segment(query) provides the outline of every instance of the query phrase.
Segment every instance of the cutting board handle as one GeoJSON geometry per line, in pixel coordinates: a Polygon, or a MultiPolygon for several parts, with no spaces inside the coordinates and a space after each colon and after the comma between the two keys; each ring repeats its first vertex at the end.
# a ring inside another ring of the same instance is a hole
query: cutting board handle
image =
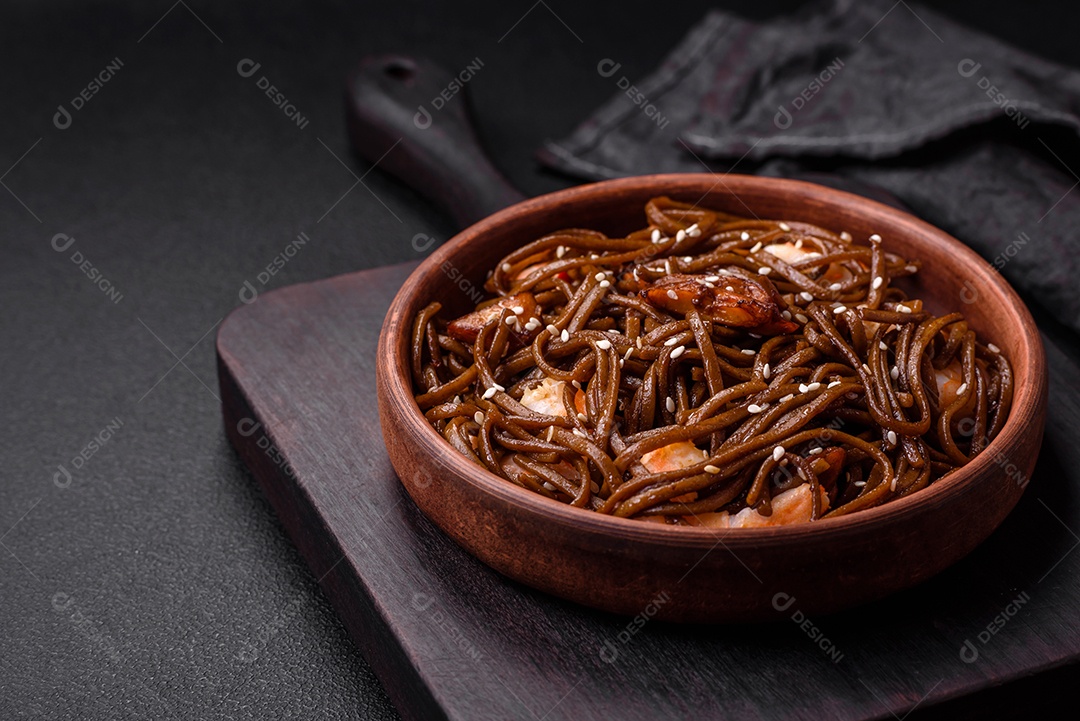
{"type": "Polygon", "coordinates": [[[524,198],[494,166],[481,147],[466,102],[465,83],[476,69],[467,68],[456,76],[428,60],[401,55],[366,57],[348,78],[346,92],[348,130],[353,147],[360,156],[392,174],[440,206],[463,228],[524,198]]]}

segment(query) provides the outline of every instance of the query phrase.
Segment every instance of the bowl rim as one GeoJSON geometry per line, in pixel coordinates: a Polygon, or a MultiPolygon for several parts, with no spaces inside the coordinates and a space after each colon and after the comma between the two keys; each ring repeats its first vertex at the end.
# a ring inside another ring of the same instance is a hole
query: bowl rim
{"type": "Polygon", "coordinates": [[[1024,423],[1045,412],[1046,378],[1045,353],[1035,321],[1019,295],[989,263],[953,236],[913,215],[868,198],[807,181],[735,174],[676,173],[633,176],[585,184],[527,199],[499,211],[458,232],[426,258],[404,282],[389,306],[378,340],[380,394],[400,413],[399,420],[419,432],[423,447],[412,450],[434,456],[439,465],[481,491],[513,507],[515,511],[543,515],[549,523],[616,538],[664,545],[702,547],[763,546],[834,537],[864,526],[902,522],[930,507],[945,505],[980,481],[1006,449],[1016,450],[1022,440],[1024,423]],[[1004,325],[1016,326],[1026,358],[1027,376],[1017,376],[1018,358],[1009,358],[1014,370],[1014,399],[1008,420],[997,437],[970,463],[916,493],[846,515],[804,523],[770,527],[727,529],[647,523],[570,506],[519,487],[472,462],[453,449],[427,420],[415,402],[407,356],[408,344],[398,341],[399,333],[410,331],[412,319],[403,312],[423,290],[424,279],[441,270],[462,248],[513,218],[542,212],[558,204],[584,201],[612,190],[640,191],[653,186],[657,195],[705,188],[702,200],[713,193],[738,197],[738,187],[800,197],[800,202],[814,199],[827,206],[843,206],[863,218],[883,218],[905,227],[904,235],[923,235],[945,245],[971,273],[971,280],[993,289],[1007,301],[1001,312],[1010,317],[1004,325]]]}

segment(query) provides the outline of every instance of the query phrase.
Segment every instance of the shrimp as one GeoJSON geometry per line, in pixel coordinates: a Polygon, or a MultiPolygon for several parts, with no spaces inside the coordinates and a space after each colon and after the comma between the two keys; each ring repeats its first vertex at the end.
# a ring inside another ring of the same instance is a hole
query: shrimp
{"type": "MultiPolygon", "coordinates": [[[[699,464],[708,458],[708,453],[688,441],[680,441],[662,447],[643,455],[640,462],[650,473],[658,473],[676,470],[699,464]]],[[[682,502],[686,503],[696,500],[698,496],[697,492],[690,492],[669,499],[673,502],[682,502]]]]}
{"type": "Polygon", "coordinates": [[[659,473],[688,467],[703,462],[709,455],[689,441],[680,441],[662,447],[644,454],[641,458],[641,463],[650,473],[659,473]]]}
{"type": "MultiPolygon", "coordinates": [[[[565,418],[567,414],[562,398],[567,385],[565,382],[546,377],[535,386],[525,390],[520,401],[522,405],[538,413],[565,418]]],[[[578,413],[584,414],[586,409],[584,391],[577,390],[574,397],[574,406],[578,413]]]]}
{"type": "MultiPolygon", "coordinates": [[[[751,508],[745,508],[733,515],[726,512],[703,513],[692,516],[683,516],[690,525],[714,528],[751,528],[770,527],[808,522],[812,520],[813,500],[810,483],[805,483],[797,487],[787,490],[773,497],[771,501],[772,513],[768,517],[751,508]]],[[[827,509],[829,502],[828,495],[824,488],[819,486],[820,508],[823,513],[827,509]]]]}
{"type": "MultiPolygon", "coordinates": [[[[778,243],[765,246],[763,250],[791,265],[796,265],[804,261],[822,257],[820,252],[799,247],[791,243],[778,243]]],[[[829,285],[835,283],[843,283],[855,277],[849,269],[838,263],[833,263],[828,266],[823,274],[817,279],[820,284],[829,285]]]]}
{"type": "Polygon", "coordinates": [[[713,321],[728,326],[750,329],[761,335],[791,333],[798,329],[798,324],[784,319],[781,314],[781,301],[775,289],[769,281],[763,278],[759,280],[737,275],[725,275],[712,281],[713,276],[699,275],[673,274],[662,277],[639,293],[652,305],[670,312],[685,314],[696,311],[713,321]]]}
{"type": "Polygon", "coordinates": [[[529,338],[540,326],[538,321],[532,328],[527,328],[528,321],[537,316],[537,304],[533,294],[524,292],[505,298],[451,321],[447,328],[448,335],[457,340],[468,343],[473,343],[485,325],[497,321],[503,310],[509,308],[520,320],[514,324],[512,334],[519,343],[526,344],[529,338]]]}

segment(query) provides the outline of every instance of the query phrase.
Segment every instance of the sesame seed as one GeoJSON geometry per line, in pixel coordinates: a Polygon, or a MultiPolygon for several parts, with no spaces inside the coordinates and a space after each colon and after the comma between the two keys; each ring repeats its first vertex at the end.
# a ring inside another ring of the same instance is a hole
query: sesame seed
{"type": "Polygon", "coordinates": [[[473,420],[479,425],[483,425],[484,421],[484,414],[479,411],[474,413],[473,420]]]}
{"type": "Polygon", "coordinates": [[[610,280],[609,282],[606,278],[605,280],[600,281],[599,286],[600,287],[605,289],[610,287],[611,285],[610,280]]]}
{"type": "Polygon", "coordinates": [[[842,231],[840,234],[841,239],[846,242],[852,242],[852,237],[850,233],[846,231],[842,231]]]}
{"type": "Polygon", "coordinates": [[[748,335],[753,338],[758,339],[759,339],[763,336],[753,333],[749,333],[748,331],[748,335]]]}
{"type": "Polygon", "coordinates": [[[906,313],[911,313],[913,309],[903,304],[898,304],[896,308],[899,312],[906,313]]]}
{"type": "Polygon", "coordinates": [[[665,401],[665,407],[668,412],[672,413],[675,411],[676,407],[675,401],[670,397],[667,397],[665,401]]]}
{"type": "Polygon", "coordinates": [[[678,296],[676,292],[672,290],[669,289],[666,294],[668,298],[674,300],[678,300],[678,296]]]}
{"type": "Polygon", "coordinates": [[[800,384],[799,387],[799,392],[804,394],[808,392],[809,392],[810,388],[807,384],[800,384]]]}
{"type": "Polygon", "coordinates": [[[813,382],[807,385],[808,391],[812,392],[818,390],[821,386],[821,382],[813,382]]]}
{"type": "Polygon", "coordinates": [[[741,233],[740,238],[743,241],[749,240],[751,236],[750,237],[749,233],[745,231],[741,233]]]}
{"type": "Polygon", "coordinates": [[[858,487],[862,487],[866,485],[866,481],[864,480],[860,480],[853,483],[853,486],[858,487]]]}
{"type": "Polygon", "coordinates": [[[493,397],[497,391],[495,387],[491,387],[486,390],[482,396],[482,399],[487,400],[493,397]]]}
{"type": "Polygon", "coordinates": [[[887,350],[888,348],[886,344],[882,341],[879,341],[879,348],[882,350],[887,350]]]}
{"type": "Polygon", "coordinates": [[[729,292],[734,292],[734,287],[729,285],[727,286],[725,286],[725,290],[729,292]]]}
{"type": "Polygon", "coordinates": [[[666,347],[670,347],[676,345],[679,341],[678,335],[675,335],[663,342],[666,347]]]}
{"type": "Polygon", "coordinates": [[[754,404],[750,404],[747,408],[748,412],[752,414],[758,414],[764,411],[767,406],[763,405],[754,404]]]}
{"type": "MultiPolygon", "coordinates": [[[[619,368],[623,368],[625,364],[625,360],[620,358],[618,362],[618,364],[619,368]]],[[[620,402],[620,406],[619,410],[622,410],[621,404],[620,402]]]]}
{"type": "Polygon", "coordinates": [[[765,363],[763,367],[763,378],[767,380],[771,375],[771,367],[769,363],[765,363]]]}
{"type": "Polygon", "coordinates": [[[684,256],[682,259],[684,263],[690,263],[694,260],[692,256],[684,256]]]}
{"type": "Polygon", "coordinates": [[[806,291],[800,292],[800,297],[805,301],[810,302],[814,300],[814,295],[806,291]]]}
{"type": "Polygon", "coordinates": [[[789,394],[779,399],[779,403],[783,404],[794,398],[794,394],[789,394]]]}
{"type": "Polygon", "coordinates": [[[707,281],[703,281],[703,283],[707,288],[714,289],[716,288],[716,285],[712,282],[707,281]]]}
{"type": "Polygon", "coordinates": [[[802,239],[798,239],[793,246],[797,249],[802,249],[803,245],[804,244],[802,239]]]}
{"type": "Polygon", "coordinates": [[[638,349],[641,349],[643,346],[642,338],[639,336],[638,338],[637,336],[635,343],[638,349]]]}
{"type": "Polygon", "coordinates": [[[454,400],[453,398],[453,403],[457,404],[461,404],[462,400],[460,395],[455,395],[454,400]]]}
{"type": "Polygon", "coordinates": [[[781,230],[786,232],[790,232],[791,231],[791,227],[785,222],[780,222],[778,225],[781,230]]]}
{"type": "Polygon", "coordinates": [[[561,332],[560,338],[562,342],[566,342],[570,339],[570,335],[568,329],[563,329],[561,332]]]}
{"type": "Polygon", "coordinates": [[[760,241],[753,246],[750,250],[751,253],[755,253],[762,249],[763,245],[760,241]]]}
{"type": "Polygon", "coordinates": [[[771,267],[763,266],[758,269],[758,274],[765,276],[769,275],[772,271],[771,267]]]}
{"type": "Polygon", "coordinates": [[[742,349],[741,352],[742,354],[752,356],[756,354],[756,353],[757,352],[752,349],[742,349]]]}
{"type": "Polygon", "coordinates": [[[899,373],[899,368],[895,365],[890,371],[890,377],[894,380],[898,379],[899,373]]]}
{"type": "Polygon", "coordinates": [[[670,258],[669,258],[665,260],[665,265],[666,273],[670,275],[671,274],[673,274],[673,272],[670,258]]]}
{"type": "Polygon", "coordinates": [[[829,286],[829,290],[832,291],[837,291],[841,290],[842,287],[840,283],[834,283],[829,286]]]}
{"type": "Polygon", "coordinates": [[[572,432],[576,435],[583,438],[587,438],[584,432],[577,428],[574,428],[572,432]]]}
{"type": "Polygon", "coordinates": [[[556,250],[556,257],[559,259],[563,258],[566,252],[566,248],[560,244],[556,250]]]}
{"type": "Polygon", "coordinates": [[[594,279],[598,281],[604,280],[606,278],[606,274],[603,272],[599,272],[595,274],[594,279]]]}
{"type": "Polygon", "coordinates": [[[840,385],[841,385],[841,381],[837,380],[832,382],[828,384],[827,389],[831,389],[840,385]]]}
{"type": "Polygon", "coordinates": [[[686,234],[685,230],[680,229],[676,234],[675,239],[676,237],[676,242],[681,242],[686,238],[686,234]]]}
{"type": "Polygon", "coordinates": [[[956,395],[959,396],[963,395],[966,391],[968,387],[968,383],[962,383],[956,390],[956,395]]]}
{"type": "Polygon", "coordinates": [[[518,318],[516,315],[512,315],[505,318],[505,324],[510,325],[514,325],[518,322],[518,318]]]}
{"type": "Polygon", "coordinates": [[[870,372],[870,370],[869,366],[865,363],[863,363],[862,366],[861,366],[864,371],[868,373],[870,372]]]}
{"type": "Polygon", "coordinates": [[[715,475],[720,473],[720,468],[714,465],[709,464],[704,467],[704,471],[710,474],[715,475]]]}
{"type": "Polygon", "coordinates": [[[869,236],[869,240],[873,242],[881,242],[882,238],[880,234],[875,233],[869,236]]]}
{"type": "Polygon", "coordinates": [[[572,382],[573,387],[578,390],[582,390],[581,382],[575,379],[572,382]]]}
{"type": "Polygon", "coordinates": [[[848,309],[846,306],[841,304],[833,308],[833,312],[838,315],[843,313],[847,311],[848,309]]]}
{"type": "Polygon", "coordinates": [[[524,307],[519,305],[520,306],[514,306],[511,308],[512,312],[518,315],[520,315],[524,313],[524,307]]]}
{"type": "Polygon", "coordinates": [[[628,347],[626,352],[624,355],[624,360],[629,360],[633,352],[634,348],[632,347],[628,347]]]}
{"type": "Polygon", "coordinates": [[[671,358],[675,359],[681,356],[685,351],[685,346],[680,345],[674,349],[671,353],[671,358]]]}
{"type": "Polygon", "coordinates": [[[582,422],[586,422],[588,420],[586,415],[584,413],[578,412],[576,415],[577,419],[582,422]]]}
{"type": "Polygon", "coordinates": [[[898,439],[896,434],[894,430],[889,430],[887,434],[887,439],[890,445],[896,445],[898,439]]]}
{"type": "Polygon", "coordinates": [[[774,461],[778,461],[784,456],[786,452],[784,446],[779,445],[774,448],[772,453],[772,457],[774,461]]]}
{"type": "Polygon", "coordinates": [[[704,278],[705,281],[708,282],[714,283],[719,281],[719,279],[720,279],[718,275],[709,275],[704,278]]]}
{"type": "Polygon", "coordinates": [[[987,345],[987,349],[992,353],[999,354],[1001,351],[999,347],[992,343],[987,345]]]}
{"type": "Polygon", "coordinates": [[[798,313],[793,317],[802,324],[806,324],[808,321],[808,317],[802,313],[798,313]]]}
{"type": "Polygon", "coordinates": [[[918,267],[914,265],[907,265],[905,268],[906,271],[910,273],[915,273],[918,271],[918,267]]]}
{"type": "Polygon", "coordinates": [[[786,320],[791,320],[792,316],[790,312],[791,311],[784,309],[786,310],[782,311],[781,316],[786,320]]]}
{"type": "Polygon", "coordinates": [[[596,346],[602,350],[609,350],[612,346],[611,342],[605,339],[603,339],[596,342],[596,346]]]}
{"type": "Polygon", "coordinates": [[[808,451],[809,455],[815,455],[820,453],[823,452],[823,448],[819,447],[815,447],[813,448],[812,448],[808,451]]]}
{"type": "Polygon", "coordinates": [[[878,276],[873,279],[871,286],[873,290],[877,290],[882,286],[884,281],[881,276],[878,276]]]}
{"type": "Polygon", "coordinates": [[[550,483],[545,481],[542,485],[545,489],[550,491],[554,491],[557,489],[550,483]]]}
{"type": "Polygon", "coordinates": [[[559,329],[553,324],[547,324],[546,330],[553,336],[559,333],[559,329]]]}
{"type": "Polygon", "coordinates": [[[553,435],[555,428],[554,426],[549,426],[548,429],[546,438],[547,442],[551,442],[553,437],[553,435]]]}
{"type": "Polygon", "coordinates": [[[590,487],[592,493],[599,493],[600,489],[599,485],[595,482],[591,482],[590,487]]]}
{"type": "Polygon", "coordinates": [[[511,264],[509,263],[503,263],[500,269],[504,272],[509,272],[512,268],[511,264]]]}
{"type": "Polygon", "coordinates": [[[661,237],[661,233],[659,229],[654,229],[651,234],[651,242],[655,243],[659,241],[661,237]]]}

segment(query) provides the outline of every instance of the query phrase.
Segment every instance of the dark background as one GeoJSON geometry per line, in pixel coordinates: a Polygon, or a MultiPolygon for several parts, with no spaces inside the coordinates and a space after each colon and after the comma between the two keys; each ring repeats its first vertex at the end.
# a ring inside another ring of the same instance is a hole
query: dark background
{"type": "MultiPolygon", "coordinates": [[[[0,495],[0,710],[1,718],[394,718],[394,711],[261,495],[226,443],[221,426],[213,352],[214,332],[247,280],[263,289],[257,275],[303,231],[310,239],[264,288],[419,258],[410,241],[419,232],[446,239],[455,228],[420,196],[349,154],[341,98],[344,73],[364,54],[396,51],[425,55],[453,70],[479,56],[485,66],[468,86],[484,143],[508,178],[530,195],[565,187],[573,181],[539,171],[531,155],[545,138],[564,136],[614,90],[595,70],[599,58],[617,58],[631,79],[648,73],[708,8],[719,5],[759,19],[795,8],[795,2],[533,3],[239,3],[226,8],[201,0],[150,2],[8,2],[0,15],[0,248],[0,377],[3,381],[2,491],[0,495]],[[124,65],[60,130],[52,117],[116,57],[124,65]],[[300,130],[254,84],[265,74],[310,122],[300,130]],[[123,296],[115,303],[70,258],[76,250],[123,296]],[[111,424],[116,431],[77,470],[72,460],[111,424]],[[246,57],[262,64],[255,76],[243,79],[235,68],[246,57]],[[76,240],[61,253],[50,242],[60,232],[76,240]],[[72,472],[71,480],[53,481],[60,464],[72,472]]],[[[1060,3],[935,2],[944,14],[1071,67],[1080,65],[1075,10],[1065,18],[1060,3]]],[[[1077,680],[1071,668],[928,712],[935,717],[1039,709],[1077,680]]]]}

